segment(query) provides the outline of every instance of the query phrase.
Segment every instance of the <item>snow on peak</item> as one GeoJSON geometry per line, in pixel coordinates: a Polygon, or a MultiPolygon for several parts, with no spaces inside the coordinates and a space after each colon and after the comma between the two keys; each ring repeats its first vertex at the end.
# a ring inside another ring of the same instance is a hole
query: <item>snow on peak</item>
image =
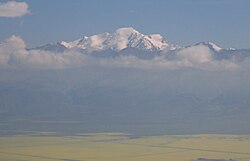
{"type": "Polygon", "coordinates": [[[223,49],[216,44],[211,42],[208,42],[209,46],[210,44],[214,50],[218,52],[223,49]]]}
{"type": "Polygon", "coordinates": [[[174,45],[168,43],[160,34],[156,34],[146,35],[143,34],[131,27],[127,27],[125,28],[121,28],[117,29],[114,33],[107,33],[107,32],[87,37],[85,35],[83,38],[73,41],[69,42],[61,41],[63,42],[59,43],[67,48],[79,48],[90,51],[100,51],[109,49],[117,51],[120,51],[124,49],[129,47],[136,48],[144,50],[162,50],[170,48],[174,46],[174,45]]]}
{"type": "Polygon", "coordinates": [[[163,49],[168,47],[170,46],[167,41],[168,40],[166,40],[159,34],[153,34],[146,36],[147,40],[148,38],[150,42],[152,42],[153,45],[159,49],[163,49]]]}
{"type": "Polygon", "coordinates": [[[202,45],[206,46],[210,49],[216,51],[214,52],[219,52],[223,49],[216,44],[212,42],[208,41],[209,42],[201,42],[194,45],[202,45]]]}
{"type": "Polygon", "coordinates": [[[135,33],[140,33],[138,31],[131,27],[126,27],[122,28],[118,28],[115,32],[116,34],[125,35],[129,35],[135,33]]]}
{"type": "Polygon", "coordinates": [[[229,48],[228,49],[228,50],[235,51],[237,49],[235,48],[231,48],[233,47],[229,48]]]}

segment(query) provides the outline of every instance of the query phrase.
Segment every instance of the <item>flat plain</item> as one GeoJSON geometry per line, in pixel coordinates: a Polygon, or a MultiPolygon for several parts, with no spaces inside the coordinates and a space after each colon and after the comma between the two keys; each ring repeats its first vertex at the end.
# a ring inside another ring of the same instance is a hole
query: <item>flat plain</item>
{"type": "Polygon", "coordinates": [[[237,161],[250,161],[250,135],[176,135],[154,136],[141,136],[137,137],[132,135],[120,133],[99,133],[79,134],[72,136],[66,136],[50,133],[42,133],[42,134],[3,136],[0,137],[0,161],[191,161],[203,158],[214,160],[227,160],[231,159],[237,161]]]}

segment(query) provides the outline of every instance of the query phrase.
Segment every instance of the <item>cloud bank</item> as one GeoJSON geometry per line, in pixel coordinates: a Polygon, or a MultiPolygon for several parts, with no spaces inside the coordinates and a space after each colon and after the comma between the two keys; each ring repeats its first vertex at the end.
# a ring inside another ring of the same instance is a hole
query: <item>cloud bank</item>
{"type": "Polygon", "coordinates": [[[184,68],[193,68],[197,69],[214,71],[229,70],[236,70],[242,67],[247,68],[249,65],[249,60],[247,59],[241,63],[230,59],[224,60],[218,60],[214,58],[213,54],[208,47],[200,45],[196,46],[192,46],[181,50],[175,53],[171,59],[167,58],[167,54],[162,54],[151,59],[142,59],[135,56],[123,56],[111,57],[107,58],[91,56],[90,54],[85,54],[75,51],[76,52],[69,51],[71,52],[56,53],[40,50],[27,50],[25,43],[21,37],[15,36],[11,36],[11,37],[0,43],[0,68],[3,69],[11,68],[14,69],[26,68],[33,69],[63,69],[68,68],[81,67],[90,65],[94,65],[112,67],[141,68],[139,69],[161,69],[172,70],[184,68]]]}
{"type": "Polygon", "coordinates": [[[28,4],[25,2],[7,1],[9,2],[1,3],[0,4],[0,17],[9,17],[13,18],[16,17],[20,17],[29,13],[30,11],[28,9],[28,4]]]}
{"type": "Polygon", "coordinates": [[[49,52],[37,50],[27,50],[26,47],[25,43],[20,37],[16,36],[11,36],[11,37],[7,39],[2,43],[0,45],[0,67],[3,68],[16,68],[47,69],[57,69],[66,68],[70,66],[76,66],[82,63],[84,58],[80,53],[59,53],[61,54],[49,52]]]}

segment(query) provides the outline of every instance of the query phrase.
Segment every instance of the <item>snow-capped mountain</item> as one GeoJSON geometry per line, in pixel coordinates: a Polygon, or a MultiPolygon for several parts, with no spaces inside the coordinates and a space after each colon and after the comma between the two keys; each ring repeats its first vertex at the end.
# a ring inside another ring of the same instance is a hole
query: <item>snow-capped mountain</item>
{"type": "Polygon", "coordinates": [[[226,48],[222,48],[218,45],[212,42],[208,42],[210,41],[206,42],[203,42],[197,43],[191,46],[187,46],[190,47],[195,46],[199,46],[201,45],[206,47],[210,49],[211,53],[213,53],[213,57],[218,60],[229,59],[234,59],[236,62],[236,60],[241,61],[248,57],[250,57],[250,49],[244,49],[226,48]]]}
{"type": "Polygon", "coordinates": [[[114,33],[109,33],[107,32],[95,35],[89,36],[84,36],[81,38],[74,41],[68,41],[70,42],[63,41],[53,44],[47,44],[47,45],[36,48],[36,49],[45,50],[56,50],[64,48],[65,49],[79,49],[83,50],[87,52],[95,52],[108,50],[112,50],[118,52],[127,48],[133,48],[146,51],[153,51],[174,50],[180,47],[179,46],[175,44],[170,43],[164,38],[159,34],[144,35],[133,28],[129,27],[130,28],[121,28],[117,29],[114,33]]]}
{"type": "Polygon", "coordinates": [[[113,57],[121,55],[132,55],[144,59],[153,58],[161,54],[165,54],[166,58],[170,58],[175,56],[179,51],[184,50],[191,47],[203,46],[209,49],[214,58],[220,60],[225,59],[229,59],[233,58],[236,60],[242,60],[246,57],[250,57],[250,49],[233,49],[235,48],[224,49],[215,43],[209,41],[207,42],[200,42],[190,46],[182,47],[176,44],[170,42],[159,34],[151,34],[147,35],[143,34],[131,27],[126,28],[120,28],[115,31],[111,33],[106,32],[90,36],[84,36],[76,40],[72,41],[63,41],[52,44],[49,44],[35,48],[29,50],[43,50],[55,52],[60,53],[66,51],[75,51],[80,52],[84,54],[90,54],[94,56],[103,57],[113,57]]]}
{"type": "Polygon", "coordinates": [[[207,47],[211,50],[217,53],[221,51],[222,49],[220,46],[212,42],[208,41],[209,42],[200,42],[194,45],[195,46],[202,45],[207,47]]]}

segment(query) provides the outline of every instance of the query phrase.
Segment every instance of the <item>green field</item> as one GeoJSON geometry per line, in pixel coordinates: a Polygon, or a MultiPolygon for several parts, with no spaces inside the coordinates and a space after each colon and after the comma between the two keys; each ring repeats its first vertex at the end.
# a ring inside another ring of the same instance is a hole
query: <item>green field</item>
{"type": "Polygon", "coordinates": [[[199,158],[216,159],[230,159],[242,161],[250,161],[250,135],[178,135],[135,137],[134,136],[120,133],[99,133],[97,134],[81,134],[74,136],[59,136],[56,134],[28,135],[2,136],[0,138],[0,161],[188,161],[195,160],[199,158]]]}

